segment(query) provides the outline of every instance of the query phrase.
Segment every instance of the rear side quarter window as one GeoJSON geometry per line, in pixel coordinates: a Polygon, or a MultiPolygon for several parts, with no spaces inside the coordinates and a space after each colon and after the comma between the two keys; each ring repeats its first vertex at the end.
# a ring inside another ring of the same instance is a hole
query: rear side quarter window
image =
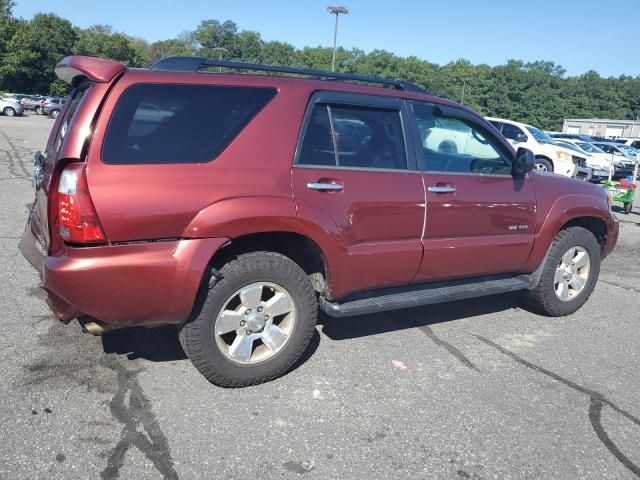
{"type": "Polygon", "coordinates": [[[103,161],[108,164],[140,164],[203,163],[215,159],[253,119],[258,113],[276,94],[276,90],[272,88],[198,85],[150,84],[137,84],[127,89],[118,100],[107,129],[102,151],[103,161]]]}

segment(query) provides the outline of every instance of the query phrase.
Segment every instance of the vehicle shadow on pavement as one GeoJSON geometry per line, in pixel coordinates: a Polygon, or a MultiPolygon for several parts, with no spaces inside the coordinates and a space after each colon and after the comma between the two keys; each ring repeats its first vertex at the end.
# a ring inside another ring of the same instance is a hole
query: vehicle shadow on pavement
{"type": "Polygon", "coordinates": [[[518,308],[523,308],[517,294],[511,293],[438,304],[391,312],[345,318],[333,318],[323,313],[318,321],[323,325],[322,332],[332,340],[343,340],[369,336],[394,331],[441,323],[518,308]],[[405,314],[411,311],[411,315],[405,314]]]}
{"type": "Polygon", "coordinates": [[[179,342],[177,329],[173,326],[165,326],[156,328],[133,327],[105,333],[101,337],[103,349],[105,353],[125,354],[130,361],[140,358],[155,362],[162,362],[183,360],[187,358],[179,342]]]}
{"type": "MultiPolygon", "coordinates": [[[[127,360],[143,359],[154,362],[168,362],[188,359],[180,344],[178,337],[178,330],[173,325],[154,328],[134,327],[117,330],[106,333],[101,336],[103,350],[105,354],[113,353],[127,356],[127,360]]],[[[316,329],[306,350],[289,371],[293,371],[303,364],[314,354],[320,343],[320,335],[316,329]]]]}

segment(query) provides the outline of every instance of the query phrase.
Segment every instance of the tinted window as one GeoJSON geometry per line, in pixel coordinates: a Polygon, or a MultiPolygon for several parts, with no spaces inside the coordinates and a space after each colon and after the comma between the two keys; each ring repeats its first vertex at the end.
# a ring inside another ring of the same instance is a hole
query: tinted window
{"type": "Polygon", "coordinates": [[[423,156],[420,160],[421,168],[427,171],[511,175],[511,164],[502,150],[497,140],[481,126],[462,118],[448,116],[440,114],[434,114],[434,110],[430,107],[416,106],[414,110],[419,130],[423,156]]]}
{"type": "Polygon", "coordinates": [[[635,149],[637,150],[640,149],[640,141],[635,141],[633,142],[632,142],[631,146],[635,149]]]}
{"type": "Polygon", "coordinates": [[[328,108],[325,104],[321,106],[315,106],[308,123],[301,150],[297,164],[310,165],[319,165],[323,166],[336,165],[336,160],[330,122],[329,117],[328,108]]]}
{"type": "Polygon", "coordinates": [[[519,138],[517,137],[524,138],[521,136],[526,135],[524,131],[518,127],[514,125],[510,124],[504,124],[501,132],[504,137],[511,140],[516,140],[519,138]]]}
{"type": "Polygon", "coordinates": [[[198,85],[162,85],[140,84],[128,88],[120,98],[110,121],[103,146],[103,160],[108,164],[196,163],[209,161],[218,156],[276,93],[275,89],[267,88],[212,86],[198,85]]]}
{"type": "MultiPolygon", "coordinates": [[[[78,89],[72,92],[71,97],[70,104],[66,111],[65,116],[62,121],[59,128],[56,141],[56,150],[58,151],[62,145],[62,141],[67,133],[68,127],[76,112],[81,101],[84,97],[89,87],[85,86],[78,89]]],[[[59,98],[57,102],[61,102],[59,98]]],[[[66,99],[64,99],[65,103],[66,99]]]]}
{"type": "Polygon", "coordinates": [[[339,106],[341,107],[329,107],[337,148],[338,166],[369,168],[398,169],[406,169],[407,165],[402,127],[399,111],[391,110],[339,106]]]}
{"type": "Polygon", "coordinates": [[[400,112],[396,110],[351,106],[319,105],[314,107],[304,138],[298,163],[310,165],[337,165],[343,167],[350,167],[380,169],[407,169],[407,164],[400,112]],[[337,153],[334,148],[334,140],[337,147],[337,153]]]}

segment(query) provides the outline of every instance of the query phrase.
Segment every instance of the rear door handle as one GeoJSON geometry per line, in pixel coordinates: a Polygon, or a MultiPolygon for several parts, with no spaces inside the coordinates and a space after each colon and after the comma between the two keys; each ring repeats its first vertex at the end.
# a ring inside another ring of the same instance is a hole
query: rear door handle
{"type": "Polygon", "coordinates": [[[338,183],[309,182],[311,183],[307,183],[307,188],[311,190],[324,191],[342,191],[344,187],[342,184],[338,183]]]}
{"type": "Polygon", "coordinates": [[[456,192],[456,188],[453,186],[432,186],[428,187],[428,192],[435,193],[451,193],[456,192]]]}

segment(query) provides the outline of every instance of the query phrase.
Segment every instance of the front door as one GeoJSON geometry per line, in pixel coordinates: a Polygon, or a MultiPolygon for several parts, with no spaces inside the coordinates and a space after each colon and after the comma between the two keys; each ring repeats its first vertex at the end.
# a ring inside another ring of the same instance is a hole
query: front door
{"type": "Polygon", "coordinates": [[[408,166],[409,146],[405,140],[404,126],[406,121],[401,102],[392,98],[349,95],[333,97],[328,93],[314,98],[306,119],[303,138],[292,173],[292,184],[299,220],[303,227],[321,226],[320,237],[327,235],[331,238],[324,250],[329,264],[332,283],[332,297],[338,298],[359,290],[409,283],[419,268],[422,256],[421,238],[425,212],[425,193],[420,173],[408,166]]]}
{"type": "Polygon", "coordinates": [[[427,193],[427,209],[425,230],[423,238],[424,254],[423,261],[414,281],[421,282],[519,271],[524,265],[531,251],[534,239],[536,202],[533,186],[528,176],[515,180],[511,174],[511,165],[514,157],[511,149],[487,127],[483,121],[465,110],[454,107],[416,102],[413,107],[419,167],[422,171],[427,193]]]}

